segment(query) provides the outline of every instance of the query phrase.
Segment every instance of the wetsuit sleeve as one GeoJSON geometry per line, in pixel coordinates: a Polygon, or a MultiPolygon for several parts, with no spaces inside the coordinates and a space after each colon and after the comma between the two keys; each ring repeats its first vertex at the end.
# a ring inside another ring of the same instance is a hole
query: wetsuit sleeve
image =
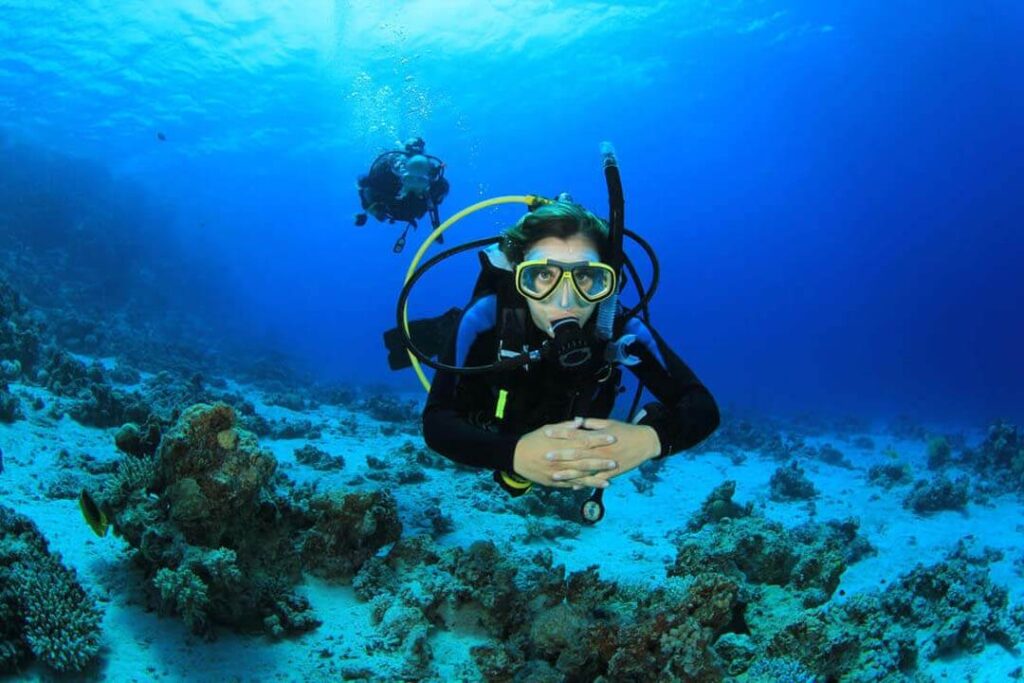
{"type": "Polygon", "coordinates": [[[693,447],[711,435],[719,425],[720,417],[717,405],[709,390],[702,384],[695,374],[661,338],[658,334],[635,318],[629,321],[625,331],[637,335],[637,340],[629,350],[640,359],[640,363],[629,368],[657,400],[645,405],[634,422],[652,427],[657,432],[661,445],[659,458],[693,447]]]}
{"type": "MultiPolygon", "coordinates": [[[[423,414],[423,434],[427,446],[450,460],[467,466],[512,472],[515,449],[519,439],[518,435],[489,431],[470,422],[468,406],[481,411],[493,410],[494,399],[486,381],[481,375],[459,375],[438,370],[434,377],[423,414]]],[[[441,358],[445,364],[462,366],[487,364],[494,361],[493,309],[496,303],[485,297],[467,309],[459,323],[458,329],[441,358]]]]}

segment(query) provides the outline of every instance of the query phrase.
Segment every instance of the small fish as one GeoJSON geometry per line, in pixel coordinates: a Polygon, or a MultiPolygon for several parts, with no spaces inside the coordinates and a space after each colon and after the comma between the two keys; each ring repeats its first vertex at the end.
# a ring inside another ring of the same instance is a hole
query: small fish
{"type": "Polygon", "coordinates": [[[109,522],[106,516],[86,489],[83,489],[79,498],[79,506],[84,519],[97,536],[104,537],[109,529],[109,522]]]}
{"type": "Polygon", "coordinates": [[[157,139],[162,142],[167,140],[166,135],[162,132],[157,131],[156,135],[157,139]]]}

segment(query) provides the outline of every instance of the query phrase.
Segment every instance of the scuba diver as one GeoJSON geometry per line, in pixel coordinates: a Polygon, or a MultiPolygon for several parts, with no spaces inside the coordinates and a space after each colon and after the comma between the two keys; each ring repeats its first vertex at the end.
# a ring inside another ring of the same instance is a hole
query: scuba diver
{"type": "Polygon", "coordinates": [[[358,179],[359,194],[363,211],[355,216],[355,226],[362,226],[366,224],[368,214],[383,222],[406,222],[406,227],[392,249],[397,253],[403,250],[409,228],[416,228],[418,220],[429,213],[432,227],[436,229],[440,223],[438,208],[449,191],[449,184],[444,175],[445,164],[439,158],[425,153],[425,143],[421,137],[415,137],[405,142],[403,150],[393,150],[380,154],[371,165],[369,172],[358,179]]]}
{"type": "Polygon", "coordinates": [[[557,201],[533,196],[501,198],[480,204],[526,202],[531,209],[499,237],[474,242],[442,252],[415,271],[413,262],[398,304],[398,327],[384,336],[392,352],[401,344],[426,386],[419,361],[437,369],[423,413],[424,439],[431,449],[460,464],[494,471],[494,480],[512,496],[522,495],[535,486],[596,490],[580,509],[584,522],[595,523],[603,517],[602,493],[610,480],[645,463],[692,447],[711,435],[719,424],[719,409],[707,388],[650,325],[647,305],[657,285],[658,265],[654,253],[640,237],[624,228],[622,192],[614,153],[609,145],[603,148],[611,209],[608,223],[562,194],[557,201]],[[430,320],[409,322],[405,311],[410,289],[426,270],[450,255],[486,245],[480,253],[481,271],[469,305],[430,320]],[[621,245],[624,233],[640,244],[651,258],[655,277],[646,293],[621,245]],[[628,421],[608,419],[620,390],[623,365],[633,373],[639,383],[628,421]],[[625,264],[641,297],[637,305],[627,310],[618,302],[625,264]],[[656,399],[636,411],[643,388],[656,399]]]}

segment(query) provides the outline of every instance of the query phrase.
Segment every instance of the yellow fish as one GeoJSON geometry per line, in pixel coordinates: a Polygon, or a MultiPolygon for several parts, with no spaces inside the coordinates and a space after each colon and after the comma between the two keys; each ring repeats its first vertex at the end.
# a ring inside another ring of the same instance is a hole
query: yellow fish
{"type": "Polygon", "coordinates": [[[97,536],[102,537],[106,535],[109,528],[109,521],[105,514],[99,507],[91,495],[87,490],[83,489],[79,498],[79,506],[84,519],[97,536]]]}

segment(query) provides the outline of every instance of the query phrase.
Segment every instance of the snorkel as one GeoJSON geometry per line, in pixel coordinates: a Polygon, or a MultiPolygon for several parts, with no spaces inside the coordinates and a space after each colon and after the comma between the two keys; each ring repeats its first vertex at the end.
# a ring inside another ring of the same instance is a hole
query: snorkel
{"type": "Polygon", "coordinates": [[[613,336],[615,317],[618,311],[623,257],[624,199],[620,175],[614,148],[610,142],[604,141],[600,147],[609,201],[609,251],[606,260],[615,272],[617,286],[610,296],[599,304],[596,332],[599,339],[609,341],[613,336]]]}

